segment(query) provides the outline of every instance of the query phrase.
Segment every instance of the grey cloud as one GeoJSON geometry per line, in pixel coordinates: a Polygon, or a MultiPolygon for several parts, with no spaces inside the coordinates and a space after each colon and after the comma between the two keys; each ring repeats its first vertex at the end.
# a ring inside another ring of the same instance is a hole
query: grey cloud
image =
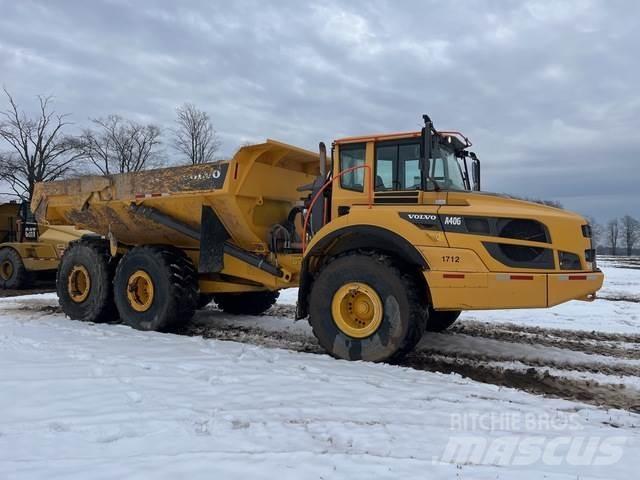
{"type": "Polygon", "coordinates": [[[170,125],[176,106],[189,100],[210,111],[229,155],[243,141],[273,137],[314,150],[318,141],[354,134],[419,128],[421,113],[429,112],[438,127],[462,130],[473,140],[483,162],[486,189],[561,201],[565,206],[603,219],[628,212],[640,216],[639,175],[635,166],[640,146],[635,130],[640,116],[639,69],[634,48],[640,43],[638,21],[640,5],[633,1],[518,2],[483,0],[440,2],[399,2],[367,1],[331,2],[237,2],[103,1],[17,2],[0,0],[0,80],[24,103],[37,93],[55,93],[59,110],[71,112],[79,126],[89,117],[117,113],[170,125]]]}

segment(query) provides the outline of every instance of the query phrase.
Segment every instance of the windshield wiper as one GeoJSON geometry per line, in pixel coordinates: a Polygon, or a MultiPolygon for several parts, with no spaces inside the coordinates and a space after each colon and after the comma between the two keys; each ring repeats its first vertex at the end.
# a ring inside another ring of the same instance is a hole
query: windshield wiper
{"type": "Polygon", "coordinates": [[[434,185],[434,189],[437,193],[438,192],[442,190],[440,186],[436,180],[431,176],[427,175],[426,177],[428,181],[429,180],[432,181],[434,185]]]}
{"type": "MultiPolygon", "coordinates": [[[[438,192],[441,191],[441,188],[437,181],[431,176],[430,176],[428,172],[430,168],[431,162],[432,159],[424,159],[427,160],[425,165],[421,165],[421,171],[424,177],[424,179],[432,181],[434,185],[434,190],[438,192]]],[[[426,187],[428,185],[425,185],[425,189],[426,187]]]]}

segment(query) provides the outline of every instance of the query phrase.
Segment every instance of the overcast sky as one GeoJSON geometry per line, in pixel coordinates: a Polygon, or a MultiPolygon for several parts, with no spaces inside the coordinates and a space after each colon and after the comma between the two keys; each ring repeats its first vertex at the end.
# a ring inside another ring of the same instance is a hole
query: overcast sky
{"type": "Polygon", "coordinates": [[[38,93],[55,95],[57,111],[71,113],[76,125],[86,124],[89,118],[113,113],[170,126],[177,106],[188,100],[209,112],[220,135],[224,154],[230,154],[243,142],[273,138],[315,150],[318,142],[349,135],[420,128],[421,113],[429,113],[438,129],[459,129],[470,137],[483,163],[483,189],[560,201],[565,207],[605,220],[628,213],[640,217],[640,62],[640,2],[630,1],[447,1],[385,2],[372,0],[336,2],[260,1],[52,1],[0,0],[0,81],[26,109],[38,93]]]}

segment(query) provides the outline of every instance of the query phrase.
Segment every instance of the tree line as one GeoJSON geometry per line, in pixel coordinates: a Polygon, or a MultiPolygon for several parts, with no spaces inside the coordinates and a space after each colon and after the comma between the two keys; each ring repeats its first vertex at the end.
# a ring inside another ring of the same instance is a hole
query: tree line
{"type": "MultiPolygon", "coordinates": [[[[89,125],[75,135],[67,134],[66,130],[70,125],[68,114],[57,114],[54,109],[52,97],[38,96],[36,114],[28,115],[19,107],[10,93],[3,88],[7,103],[6,109],[0,111],[0,139],[4,141],[6,149],[0,151],[0,181],[6,182],[17,196],[30,202],[36,182],[51,181],[72,175],[94,173],[105,175],[139,171],[165,165],[169,163],[163,147],[165,142],[177,153],[177,160],[171,164],[198,164],[214,161],[220,148],[220,142],[208,114],[191,103],[186,103],[176,109],[175,126],[166,130],[152,123],[143,123],[114,114],[99,118],[90,119],[89,125]]],[[[633,255],[636,247],[640,248],[640,222],[629,214],[602,225],[591,219],[593,242],[600,253],[633,255]]],[[[560,203],[535,199],[525,199],[561,208],[560,203]]]]}
{"type": "Polygon", "coordinates": [[[640,221],[630,215],[626,215],[620,218],[616,218],[611,220],[604,225],[599,224],[591,219],[594,245],[598,247],[598,253],[607,253],[613,255],[624,255],[631,256],[638,253],[636,249],[640,249],[640,221]]]}
{"type": "Polygon", "coordinates": [[[89,125],[75,135],[67,134],[70,125],[69,114],[59,114],[54,110],[52,96],[37,96],[37,112],[30,115],[20,108],[8,90],[3,88],[7,104],[0,112],[0,140],[4,141],[4,149],[0,150],[0,181],[6,182],[16,195],[25,201],[30,201],[36,183],[55,180],[77,174],[96,173],[104,175],[139,171],[169,164],[200,164],[215,160],[221,144],[208,114],[191,103],[186,103],[176,109],[175,125],[171,128],[164,129],[154,123],[144,123],[113,114],[105,117],[90,119],[89,125]],[[170,163],[163,147],[166,142],[177,154],[175,160],[170,163]]]}

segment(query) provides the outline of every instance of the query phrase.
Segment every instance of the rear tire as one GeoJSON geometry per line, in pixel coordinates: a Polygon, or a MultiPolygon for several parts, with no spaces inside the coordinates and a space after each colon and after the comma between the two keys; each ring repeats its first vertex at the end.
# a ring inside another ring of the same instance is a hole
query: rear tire
{"type": "Polygon", "coordinates": [[[90,239],[83,239],[70,243],[61,260],[56,277],[56,285],[59,302],[65,314],[72,319],[99,323],[117,319],[117,314],[113,300],[112,285],[114,266],[115,261],[110,257],[108,243],[100,240],[90,239]]]}
{"type": "Polygon", "coordinates": [[[317,276],[311,290],[309,304],[309,321],[320,344],[329,354],[337,358],[352,360],[363,360],[377,362],[398,360],[414,348],[424,334],[427,313],[426,296],[419,293],[424,290],[412,275],[405,274],[395,265],[390,257],[376,253],[349,253],[332,260],[317,276]],[[358,312],[364,312],[364,317],[359,317],[358,312]],[[371,310],[374,316],[369,317],[371,310]]]}
{"type": "Polygon", "coordinates": [[[116,270],[114,282],[114,293],[115,301],[120,317],[124,323],[138,330],[164,331],[177,324],[189,321],[194,314],[197,305],[198,293],[197,274],[191,261],[179,250],[170,247],[148,246],[140,246],[132,249],[121,259],[116,270]]]}
{"type": "Polygon", "coordinates": [[[12,248],[5,247],[5,248],[0,249],[0,288],[7,289],[19,289],[28,288],[30,281],[30,273],[27,271],[21,258],[17,251],[12,248]]]}
{"type": "Polygon", "coordinates": [[[219,308],[226,313],[237,315],[259,315],[265,312],[275,304],[279,296],[279,291],[254,291],[256,292],[228,293],[214,294],[213,298],[219,308]]]}
{"type": "Polygon", "coordinates": [[[461,313],[461,311],[436,311],[429,307],[429,314],[426,327],[426,330],[432,332],[440,332],[444,331],[450,327],[457,320],[461,313]]]}

